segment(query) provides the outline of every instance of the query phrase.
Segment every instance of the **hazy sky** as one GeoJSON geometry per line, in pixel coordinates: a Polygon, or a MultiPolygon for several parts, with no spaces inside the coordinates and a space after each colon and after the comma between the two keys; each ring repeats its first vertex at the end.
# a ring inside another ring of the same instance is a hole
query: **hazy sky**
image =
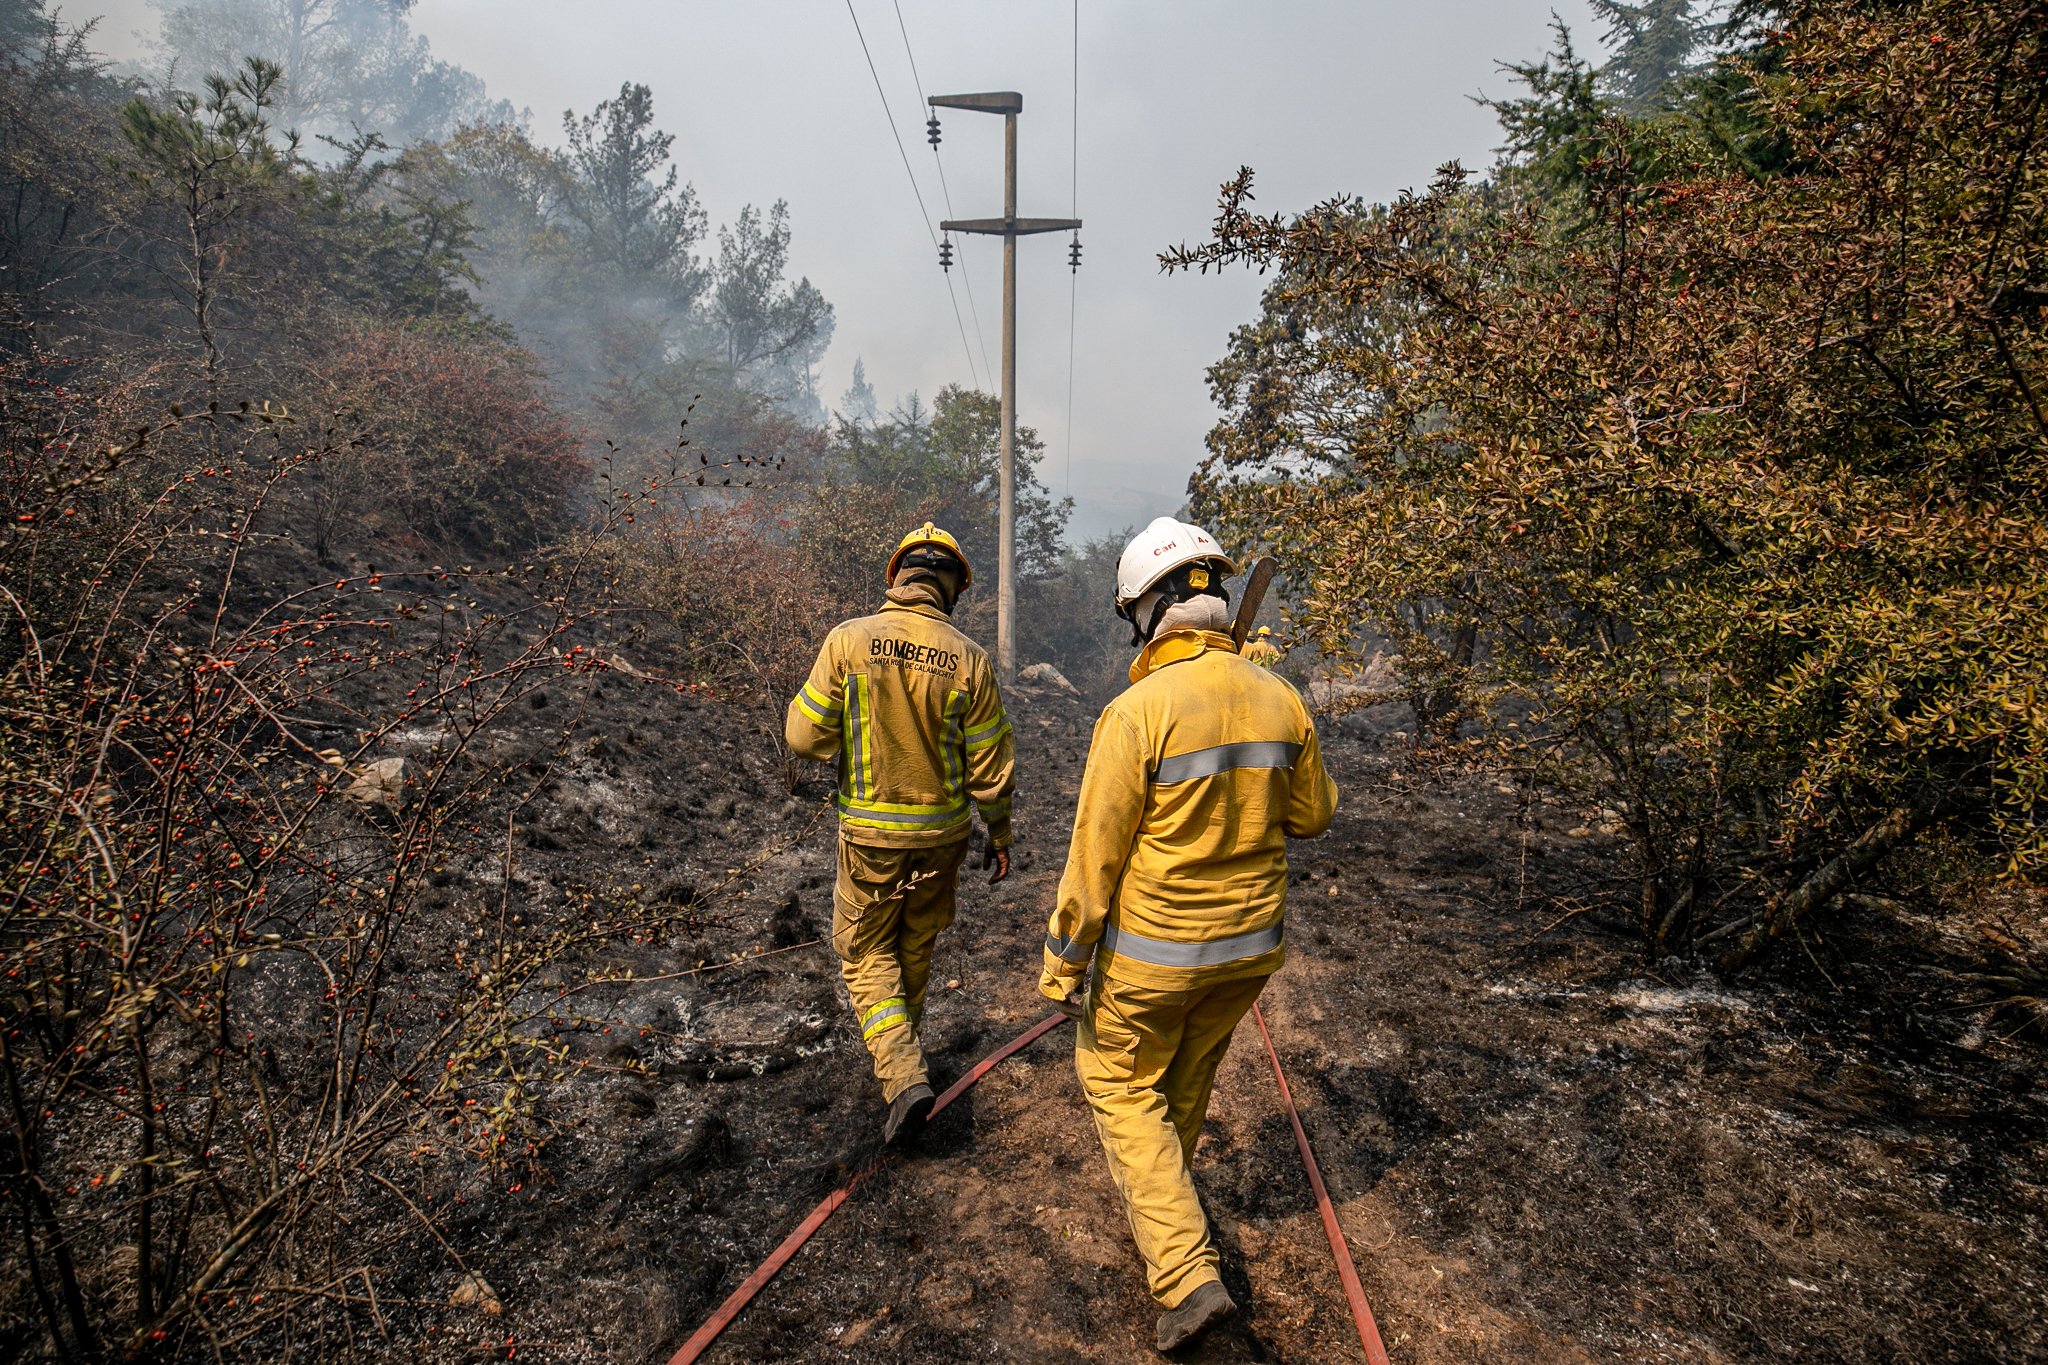
{"type": "MultiPolygon", "coordinates": [[[[1073,0],[900,0],[902,19],[926,94],[1012,88],[1026,97],[1019,132],[1019,213],[1084,219],[1068,446],[1069,282],[1064,236],[1025,238],[1019,245],[1019,417],[1047,440],[1046,482],[1077,497],[1076,533],[1093,535],[1175,509],[1215,415],[1203,376],[1233,327],[1255,313],[1257,276],[1161,276],[1155,254],[1206,234],[1219,186],[1242,164],[1254,167],[1260,208],[1291,211],[1344,191],[1381,199],[1424,184],[1447,159],[1484,167],[1498,138],[1490,113],[1469,98],[1511,89],[1495,62],[1540,56],[1554,7],[1588,51],[1596,36],[1581,0],[1081,0],[1078,45],[1078,204],[1073,197],[1076,53],[1073,0]]],[[[844,0],[418,0],[411,22],[439,55],[481,75],[494,95],[531,110],[535,135],[558,145],[562,110],[586,110],[630,80],[652,87],[659,125],[676,135],[675,156],[717,224],[746,204],[788,200],[793,228],[792,269],[815,282],[837,309],[837,337],[822,366],[821,394],[835,406],[858,356],[885,407],[905,392],[973,382],[945,284],[844,0]]],[[[954,212],[948,215],[923,126],[924,113],[891,0],[852,0],[932,219],[1001,214],[1001,119],[947,110],[942,153],[954,212]]],[[[969,237],[952,274],[977,366],[1000,361],[1000,242],[969,237]],[[980,314],[978,342],[963,275],[980,314]]],[[[68,0],[67,19],[104,11],[100,45],[130,57],[158,17],[142,0],[68,0]]]]}

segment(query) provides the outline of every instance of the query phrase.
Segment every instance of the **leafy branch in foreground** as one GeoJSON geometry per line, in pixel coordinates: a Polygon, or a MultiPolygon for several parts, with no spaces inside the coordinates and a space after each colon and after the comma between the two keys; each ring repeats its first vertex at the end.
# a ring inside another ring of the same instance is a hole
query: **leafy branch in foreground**
{"type": "Polygon", "coordinates": [[[1456,698],[1431,710],[1442,731],[1485,717],[1531,762],[1557,744],[1592,760],[1593,780],[1631,834],[1641,927],[1659,953],[1711,946],[1735,967],[1832,903],[1892,852],[1939,824],[2017,876],[2048,866],[2048,513],[2048,212],[2042,134],[2048,38],[2037,3],[1923,0],[1884,8],[1818,3],[1726,69],[1762,139],[1786,150],[1783,168],[1765,175],[1680,119],[1606,120],[1579,167],[1585,194],[1559,198],[1508,169],[1488,184],[1449,166],[1426,193],[1374,208],[1340,198],[1293,219],[1254,213],[1248,171],[1226,187],[1212,242],[1165,255],[1172,270],[1248,263],[1277,272],[1258,321],[1240,329],[1210,379],[1224,411],[1194,493],[1242,538],[1278,548],[1299,577],[1299,618],[1332,660],[1355,665],[1390,637],[1418,695],[1456,698]],[[1505,718],[1533,705],[1535,724],[1511,729],[1505,718]]]}
{"type": "Polygon", "coordinates": [[[630,980],[612,964],[618,944],[668,942],[716,914],[715,901],[644,904],[624,888],[593,884],[550,904],[533,903],[515,879],[509,832],[548,774],[547,753],[494,761],[478,745],[539,687],[610,670],[599,632],[617,608],[600,551],[646,497],[615,498],[577,543],[494,569],[421,565],[278,586],[278,511],[291,484],[341,452],[336,436],[302,447],[288,415],[264,407],[186,414],[107,440],[99,406],[26,361],[5,372],[0,690],[0,1104],[6,1116],[0,1192],[23,1279],[6,1310],[38,1320],[51,1352],[67,1360],[248,1353],[273,1358],[282,1340],[344,1338],[358,1281],[374,1303],[380,1248],[433,1230],[428,1172],[436,1154],[510,1165],[535,1160],[548,1139],[547,1097],[573,1069],[561,1007],[572,997],[630,980]],[[493,906],[453,907],[443,889],[457,873],[494,885],[493,906]]]}

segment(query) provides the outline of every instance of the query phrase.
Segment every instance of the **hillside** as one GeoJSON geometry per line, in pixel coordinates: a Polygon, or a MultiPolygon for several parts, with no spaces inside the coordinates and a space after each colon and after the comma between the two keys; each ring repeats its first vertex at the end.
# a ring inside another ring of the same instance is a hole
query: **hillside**
{"type": "MultiPolygon", "coordinates": [[[[2048,1159],[2048,1102],[2029,1048],[1926,1011],[1893,980],[1868,976],[1816,1001],[1785,987],[1732,992],[1703,977],[1647,972],[1627,928],[1556,908],[1603,871],[1607,843],[1574,808],[1523,798],[1493,771],[1425,762],[1401,742],[1334,726],[1327,753],[1344,798],[1334,830],[1295,851],[1288,962],[1265,1005],[1389,1348],[1397,1360],[2015,1360],[2048,1348],[2035,1203],[2048,1159]]],[[[522,823],[517,894],[543,904],[594,859],[661,896],[703,887],[720,923],[631,962],[649,975],[761,952],[778,956],[587,1001],[576,1057],[606,1072],[548,1102],[558,1134],[539,1177],[477,1186],[448,1168],[440,1229],[503,1301],[503,1316],[429,1307],[408,1318],[390,1300],[444,1301],[461,1273],[422,1236],[378,1273],[393,1355],[469,1359],[484,1342],[516,1344],[518,1359],[625,1362],[663,1359],[829,1188],[875,1155],[878,1108],[832,958],[815,940],[829,917],[832,837],[816,784],[784,801],[742,715],[611,684],[583,718],[587,751],[522,823]]],[[[1148,1301],[1060,1032],[994,1073],[817,1235],[706,1358],[722,1361],[1140,1361],[1150,1358],[1148,1301]]],[[[1272,1080],[1247,1023],[1224,1070],[1197,1169],[1234,1289],[1249,1290],[1249,1317],[1188,1358],[1314,1362],[1354,1359],[1357,1347],[1272,1080]]],[[[941,1077],[950,1077],[1038,1016],[1035,966],[1091,715],[1072,699],[1016,695],[1021,777],[1018,873],[999,890],[970,889],[941,947],[927,1035],[941,1077]]],[[[488,914],[494,887],[455,899],[464,916],[488,914]]]]}

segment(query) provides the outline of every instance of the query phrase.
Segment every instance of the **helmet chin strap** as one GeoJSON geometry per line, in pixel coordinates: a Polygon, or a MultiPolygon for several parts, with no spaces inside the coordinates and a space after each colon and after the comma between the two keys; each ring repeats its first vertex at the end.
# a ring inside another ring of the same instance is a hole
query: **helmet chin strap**
{"type": "Polygon", "coordinates": [[[1134,645],[1142,646],[1154,636],[1165,613],[1178,601],[1169,594],[1161,593],[1140,636],[1134,619],[1134,645]]]}

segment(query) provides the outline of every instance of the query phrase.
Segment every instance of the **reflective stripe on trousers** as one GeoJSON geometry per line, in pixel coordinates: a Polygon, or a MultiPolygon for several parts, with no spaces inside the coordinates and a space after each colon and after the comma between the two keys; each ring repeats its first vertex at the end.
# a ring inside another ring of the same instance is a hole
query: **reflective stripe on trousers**
{"type": "Polygon", "coordinates": [[[893,996],[878,1002],[863,1014],[861,1022],[862,1037],[865,1041],[888,1029],[905,1025],[908,1021],[907,1003],[902,996],[893,996]]]}

